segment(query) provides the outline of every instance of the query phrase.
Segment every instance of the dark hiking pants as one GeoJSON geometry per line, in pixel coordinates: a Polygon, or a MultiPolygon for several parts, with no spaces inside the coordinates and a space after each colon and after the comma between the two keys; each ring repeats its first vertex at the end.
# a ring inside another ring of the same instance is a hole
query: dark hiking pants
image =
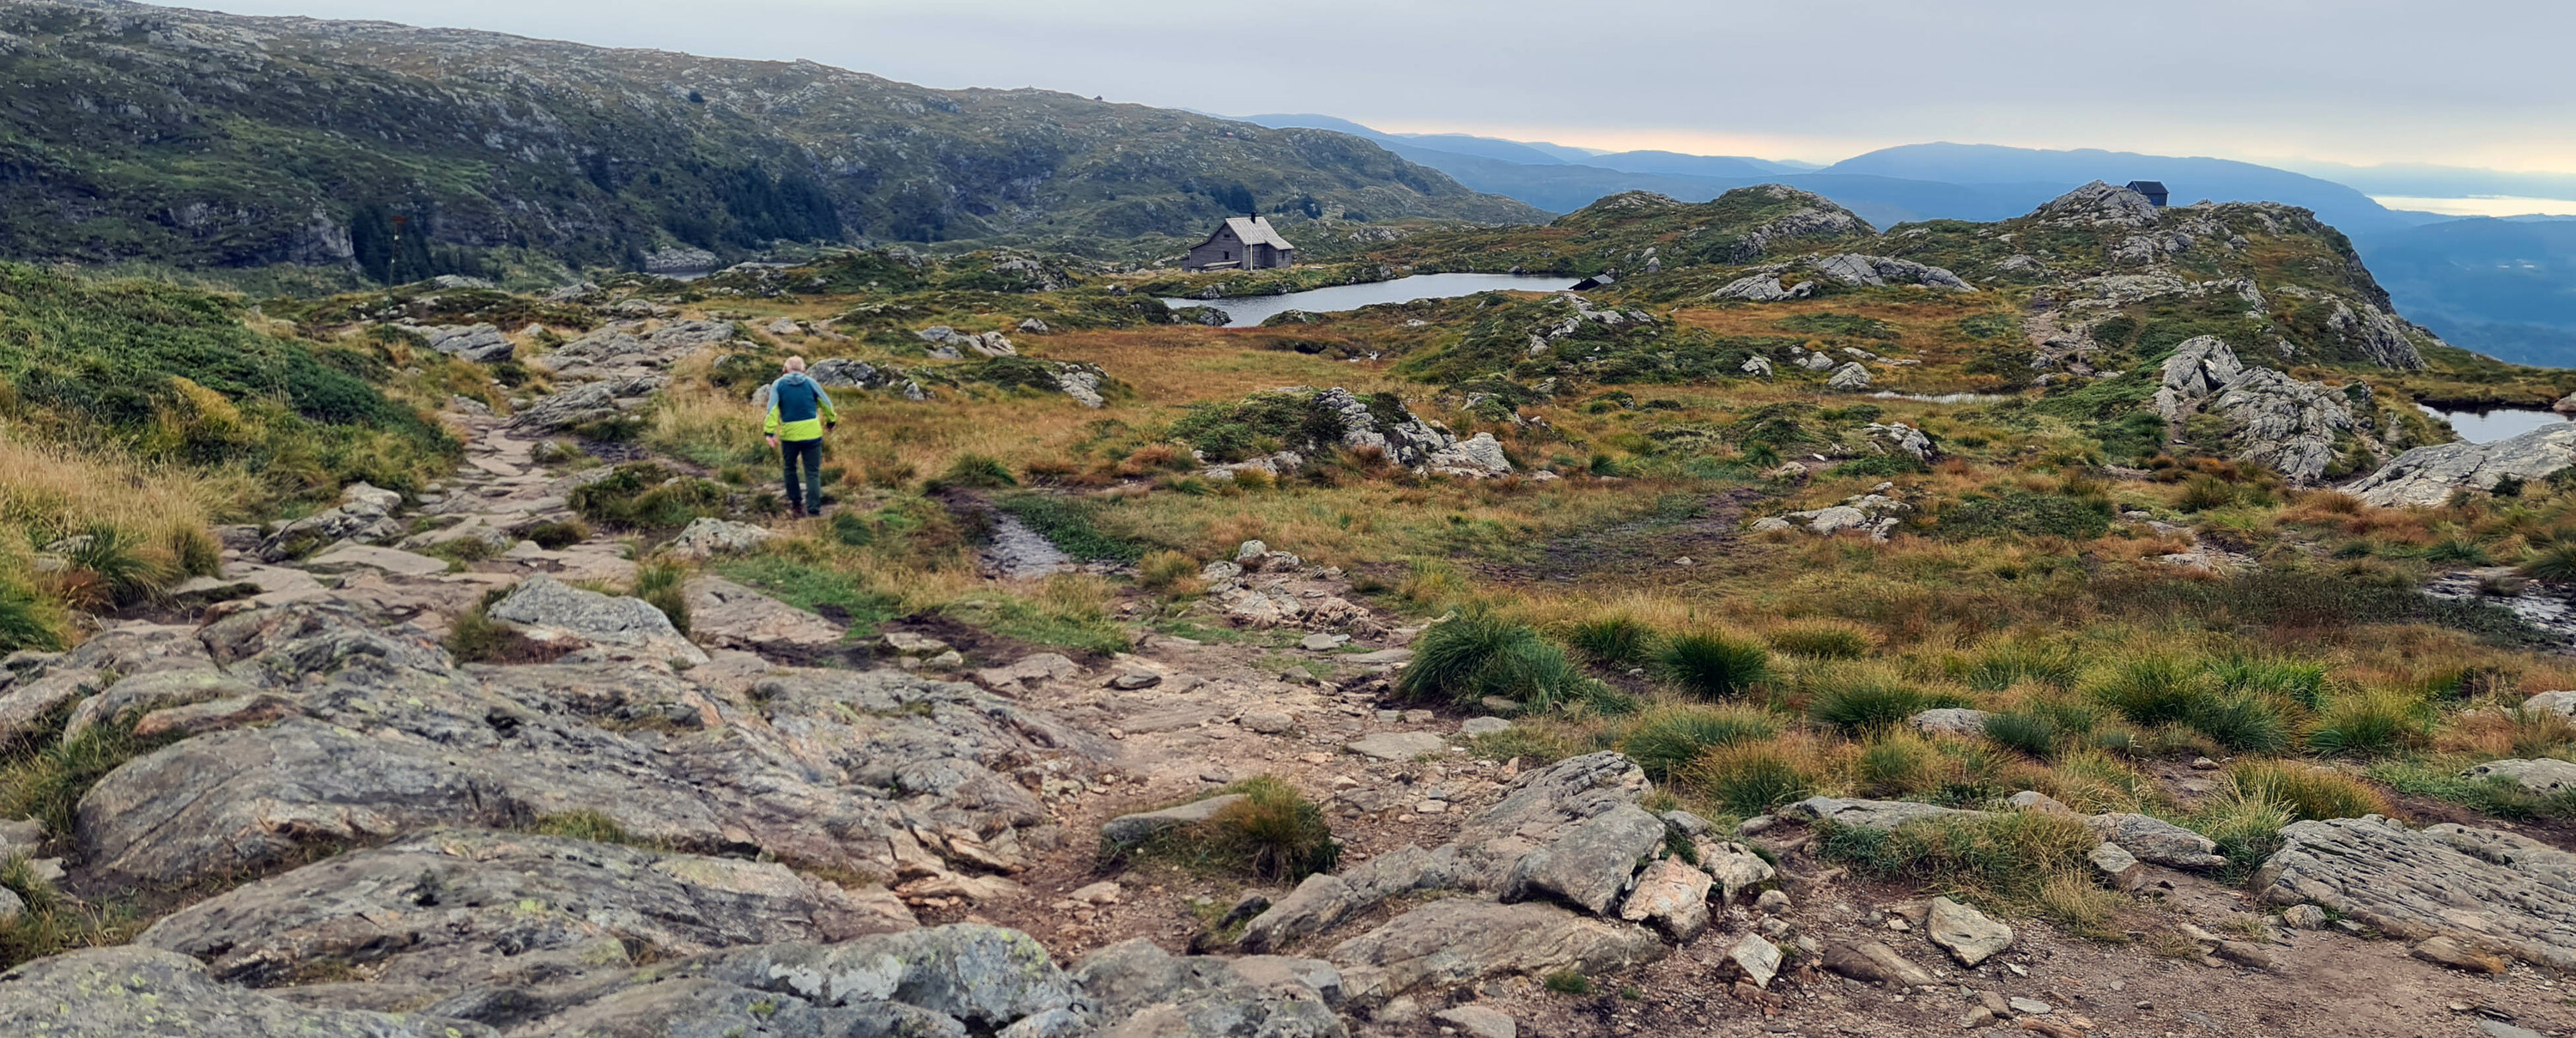
{"type": "Polygon", "coordinates": [[[800,509],[809,514],[818,514],[821,502],[821,439],[782,441],[783,475],[787,501],[791,509],[800,509]],[[798,468],[800,457],[806,474],[801,498],[798,468]]]}

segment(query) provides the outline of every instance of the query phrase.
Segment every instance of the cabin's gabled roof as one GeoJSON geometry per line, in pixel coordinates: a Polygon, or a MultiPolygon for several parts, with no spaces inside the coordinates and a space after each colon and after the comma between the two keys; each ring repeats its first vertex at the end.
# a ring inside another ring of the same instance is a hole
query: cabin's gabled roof
{"type": "MultiPolygon", "coordinates": [[[[1229,217],[1225,222],[1225,227],[1232,230],[1237,238],[1247,245],[1266,244],[1281,250],[1292,250],[1296,247],[1281,237],[1264,217],[1229,217]]],[[[1215,235],[1211,233],[1210,240],[1214,240],[1215,235]]]]}

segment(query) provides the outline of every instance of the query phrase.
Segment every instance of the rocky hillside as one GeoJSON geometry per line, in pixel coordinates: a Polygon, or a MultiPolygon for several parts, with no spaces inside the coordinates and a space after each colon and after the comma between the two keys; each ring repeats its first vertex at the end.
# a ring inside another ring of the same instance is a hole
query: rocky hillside
{"type": "Polygon", "coordinates": [[[815,64],[721,60],[375,23],[243,18],[105,0],[16,0],[0,7],[0,71],[14,87],[0,114],[0,256],[93,263],[135,258],[182,267],[293,263],[347,267],[399,282],[535,257],[581,266],[643,266],[653,254],[682,267],[762,249],[772,242],[935,241],[1006,237],[1186,235],[1250,203],[1288,218],[1436,216],[1488,222],[1540,219],[1523,204],[1472,192],[1361,139],[1324,131],[1282,130],[1038,91],[936,91],[815,64]]]}
{"type": "Polygon", "coordinates": [[[2576,966],[2576,425],[2462,445],[2412,402],[2454,383],[2554,400],[2576,375],[2471,365],[2400,325],[2417,354],[2349,352],[2289,304],[2371,306],[2367,277],[2282,210],[2135,212],[2121,196],[2081,192],[2020,224],[1875,232],[1806,195],[1759,190],[1700,207],[1635,197],[1511,241],[1620,268],[1583,292],[1489,292],[1216,328],[1157,300],[1164,273],[1113,273],[1046,251],[865,249],[683,282],[632,273],[527,296],[453,280],[259,305],[164,285],[0,269],[0,638],[0,1033],[83,1038],[172,1033],[536,1038],[1629,1035],[2545,1034],[2576,1029],[2561,975],[2576,966]],[[836,398],[819,516],[789,519],[760,425],[762,393],[792,355],[836,398]],[[2210,309],[2059,305],[2076,286],[2170,281],[2210,309]],[[2048,311],[2101,346],[2049,355],[2031,333],[2048,311]],[[2192,239],[2133,263],[2127,241],[2192,239]]]}

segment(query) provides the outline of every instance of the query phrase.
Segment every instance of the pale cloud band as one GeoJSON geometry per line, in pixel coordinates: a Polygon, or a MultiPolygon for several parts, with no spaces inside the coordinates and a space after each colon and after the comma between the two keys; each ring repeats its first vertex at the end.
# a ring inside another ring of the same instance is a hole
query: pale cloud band
{"type": "Polygon", "coordinates": [[[2433,16],[2421,3],[2390,0],[2160,0],[2154,4],[2053,0],[1815,0],[1810,3],[1516,0],[1311,0],[1299,4],[1164,0],[752,0],[689,3],[619,0],[209,0],[232,13],[374,18],[736,57],[809,59],[936,87],[1038,87],[1213,112],[1322,112],[1393,130],[1475,132],[1614,149],[1645,148],[1825,161],[1884,146],[1937,139],[2054,148],[2093,147],[2264,160],[2295,158],[2355,163],[2424,162],[2515,170],[2576,171],[2576,90],[2567,89],[2563,45],[2576,35],[2576,5],[2556,0],[2453,0],[2433,16]]]}

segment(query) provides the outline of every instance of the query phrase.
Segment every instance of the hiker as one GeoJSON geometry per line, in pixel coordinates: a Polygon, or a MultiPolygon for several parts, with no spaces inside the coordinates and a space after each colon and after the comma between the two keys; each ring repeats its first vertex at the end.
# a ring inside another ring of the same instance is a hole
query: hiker
{"type": "Polygon", "coordinates": [[[792,518],[821,514],[821,441],[825,433],[837,426],[838,416],[830,397],[819,384],[805,374],[806,360],[800,356],[791,356],[784,362],[784,374],[767,389],[768,409],[764,430],[769,446],[781,450],[787,503],[792,518]],[[798,470],[800,457],[805,469],[804,491],[801,497],[798,470]]]}

